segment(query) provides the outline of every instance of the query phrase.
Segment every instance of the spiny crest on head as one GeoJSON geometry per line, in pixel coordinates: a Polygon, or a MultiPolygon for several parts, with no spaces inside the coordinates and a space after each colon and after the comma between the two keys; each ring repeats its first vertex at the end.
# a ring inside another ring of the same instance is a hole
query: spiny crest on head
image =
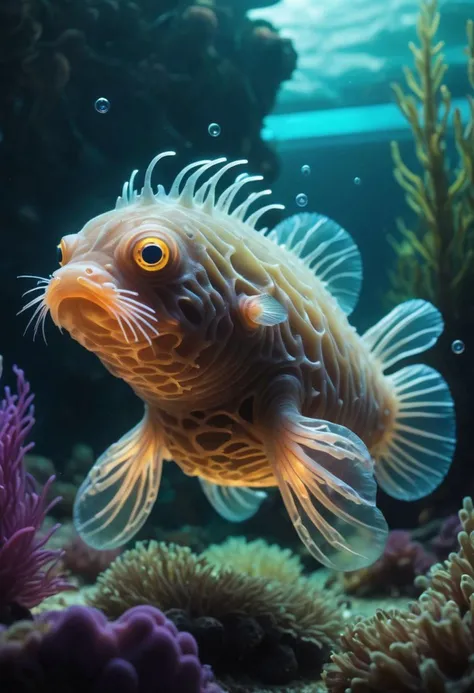
{"type": "Polygon", "coordinates": [[[160,202],[175,202],[186,208],[199,208],[210,214],[219,212],[246,223],[254,227],[263,214],[272,209],[284,209],[284,205],[272,204],[261,207],[250,215],[246,216],[251,205],[262,197],[271,194],[271,190],[264,190],[251,193],[246,200],[237,206],[231,212],[231,207],[240,190],[247,184],[263,180],[263,176],[242,174],[218,196],[217,191],[217,185],[226,172],[237,166],[247,164],[248,160],[242,159],[227,163],[227,159],[223,157],[212,160],[201,160],[188,165],[179,172],[167,193],[161,184],[154,193],[150,179],[156,165],[161,159],[177,154],[171,151],[158,154],[154,157],[146,169],[143,189],[139,192],[133,188],[138,171],[134,169],[129,180],[124,183],[121,196],[117,198],[116,209],[122,209],[133,204],[150,205],[160,202]],[[209,172],[214,166],[219,166],[219,170],[210,176],[201,185],[197,184],[202,175],[209,172]]]}

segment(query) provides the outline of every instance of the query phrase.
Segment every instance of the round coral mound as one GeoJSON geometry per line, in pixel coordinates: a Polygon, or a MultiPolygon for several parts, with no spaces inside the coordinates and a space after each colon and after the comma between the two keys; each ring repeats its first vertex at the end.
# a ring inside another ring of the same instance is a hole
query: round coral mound
{"type": "Polygon", "coordinates": [[[223,693],[215,682],[209,667],[202,666],[199,660],[196,642],[190,634],[180,632],[158,609],[148,606],[135,607],[125,612],[118,620],[110,623],[98,609],[80,606],[73,606],[63,611],[45,612],[34,622],[21,622],[10,628],[0,630],[0,690],[4,693],[161,693],[223,693]]]}

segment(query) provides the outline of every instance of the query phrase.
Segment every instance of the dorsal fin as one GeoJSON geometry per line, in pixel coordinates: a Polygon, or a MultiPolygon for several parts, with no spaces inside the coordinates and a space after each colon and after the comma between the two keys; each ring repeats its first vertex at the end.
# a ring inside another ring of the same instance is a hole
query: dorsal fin
{"type": "Polygon", "coordinates": [[[270,231],[264,234],[279,245],[283,245],[301,258],[307,266],[311,268],[338,302],[344,312],[349,315],[357,304],[362,282],[362,264],[359,250],[349,233],[328,217],[315,213],[299,213],[284,220],[270,231]]]}

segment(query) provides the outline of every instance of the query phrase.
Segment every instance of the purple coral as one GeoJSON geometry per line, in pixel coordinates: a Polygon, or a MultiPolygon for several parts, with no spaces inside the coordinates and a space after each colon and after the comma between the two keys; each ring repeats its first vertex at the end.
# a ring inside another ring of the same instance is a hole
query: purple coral
{"type": "Polygon", "coordinates": [[[81,606],[73,606],[61,611],[43,613],[26,633],[22,631],[16,640],[14,628],[4,640],[0,630],[0,678],[3,691],[22,693],[37,691],[80,693],[87,691],[94,693],[224,693],[214,681],[210,668],[200,663],[196,642],[190,634],[181,632],[156,608],[149,606],[139,606],[126,611],[116,622],[109,622],[99,609],[81,606]]]}
{"type": "MultiPolygon", "coordinates": [[[[9,619],[8,610],[15,606],[29,609],[41,602],[46,597],[70,587],[57,570],[57,564],[62,552],[45,549],[45,545],[57,527],[53,527],[46,535],[38,536],[38,532],[47,513],[60,499],[54,500],[48,504],[46,499],[55,477],[48,479],[41,492],[37,493],[34,478],[25,471],[24,460],[25,454],[33,447],[33,443],[24,444],[34,424],[33,396],[22,371],[14,366],[17,383],[17,394],[12,394],[9,388],[5,388],[4,398],[0,405],[0,620],[9,619]]],[[[0,377],[2,371],[0,357],[0,377]]]]}

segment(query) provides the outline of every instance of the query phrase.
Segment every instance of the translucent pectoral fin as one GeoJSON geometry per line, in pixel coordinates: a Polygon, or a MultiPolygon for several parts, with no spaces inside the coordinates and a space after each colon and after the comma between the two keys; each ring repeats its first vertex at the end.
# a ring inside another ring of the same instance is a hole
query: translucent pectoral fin
{"type": "Polygon", "coordinates": [[[256,513],[267,496],[265,492],[257,489],[253,489],[245,487],[239,487],[223,486],[212,483],[204,479],[198,478],[204,493],[211,504],[218,513],[225,519],[231,522],[241,522],[250,518],[256,513]]]}
{"type": "Polygon", "coordinates": [[[361,440],[347,428],[330,422],[306,418],[291,407],[280,409],[280,420],[275,423],[275,430],[269,446],[270,456],[285,506],[299,536],[311,554],[323,564],[335,570],[346,571],[354,570],[372,564],[384,550],[388,529],[384,517],[375,505],[376,493],[373,465],[369,452],[361,440]]]}
{"type": "Polygon", "coordinates": [[[109,447],[97,460],[77,493],[74,506],[74,524],[79,534],[87,544],[97,549],[112,549],[122,545],[132,538],[145,522],[155,502],[161,478],[163,456],[165,451],[156,428],[146,413],[143,420],[116,443],[109,447]]]}

